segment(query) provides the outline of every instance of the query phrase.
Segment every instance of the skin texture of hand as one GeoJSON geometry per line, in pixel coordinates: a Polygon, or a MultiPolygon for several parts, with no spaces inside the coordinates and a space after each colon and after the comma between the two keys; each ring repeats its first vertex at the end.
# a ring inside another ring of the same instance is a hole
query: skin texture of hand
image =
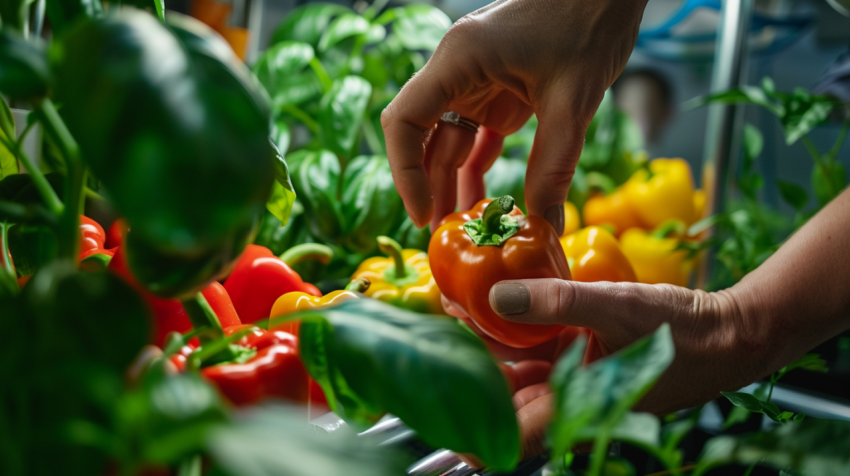
{"type": "MultiPolygon", "coordinates": [[[[667,285],[649,285],[633,283],[586,283],[548,279],[500,282],[491,289],[491,305],[498,313],[508,295],[512,298],[509,309],[517,309],[517,299],[526,302],[526,311],[501,316],[515,322],[580,326],[593,330],[585,360],[594,360],[614,352],[653,332],[664,322],[670,323],[676,350],[675,361],[635,409],[661,414],[704,403],[717,397],[720,391],[734,391],[781,368],[820,343],[850,327],[850,191],[845,191],[792,236],[770,259],[732,288],[713,293],[667,285]],[[528,293],[517,292],[517,285],[524,286],[528,293]]],[[[553,397],[546,383],[537,383],[518,390],[514,397],[526,458],[544,451],[543,440],[551,413],[553,397]]],[[[548,342],[537,348],[521,350],[529,358],[555,361],[568,339],[558,339],[563,342],[548,342]]],[[[457,308],[450,308],[450,314],[465,318],[457,308]]],[[[510,360],[523,360],[523,355],[513,354],[510,360]]],[[[490,346],[497,353],[504,348],[490,346]]]]}
{"type": "Polygon", "coordinates": [[[573,0],[499,0],[462,18],[450,29],[424,68],[412,78],[381,115],[394,180],[411,218],[417,226],[434,225],[458,206],[463,211],[484,197],[483,176],[501,152],[503,138],[519,129],[534,112],[540,123],[529,160],[525,188],[529,214],[545,217],[560,235],[564,224],[563,205],[583,145],[585,131],[605,92],[622,71],[635,43],[646,0],[603,0],[588,2],[573,0]],[[481,124],[478,133],[438,120],[445,111],[454,111],[481,124]]]}

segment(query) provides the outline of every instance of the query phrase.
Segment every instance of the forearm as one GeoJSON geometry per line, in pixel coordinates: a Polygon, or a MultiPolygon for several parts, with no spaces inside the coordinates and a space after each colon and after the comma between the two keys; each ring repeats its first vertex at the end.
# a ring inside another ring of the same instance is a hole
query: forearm
{"type": "Polygon", "coordinates": [[[762,347],[765,373],[774,371],[831,337],[850,327],[850,190],[846,190],[817,214],[799,230],[765,263],[728,291],[746,330],[752,332],[754,338],[763,340],[762,347]]]}

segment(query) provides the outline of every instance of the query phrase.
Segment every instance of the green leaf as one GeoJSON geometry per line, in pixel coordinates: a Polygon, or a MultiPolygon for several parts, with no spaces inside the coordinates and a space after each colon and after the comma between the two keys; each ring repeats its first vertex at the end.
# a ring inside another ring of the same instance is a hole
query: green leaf
{"type": "Polygon", "coordinates": [[[272,194],[266,205],[267,209],[285,225],[288,221],[291,210],[296,198],[293,185],[290,180],[290,176],[287,163],[273,142],[272,145],[276,151],[275,178],[275,182],[272,190],[272,194]]]}
{"type": "Polygon", "coordinates": [[[802,369],[810,371],[824,373],[828,372],[825,360],[821,358],[819,354],[810,353],[803,356],[779,370],[777,373],[777,380],[790,371],[796,369],[802,369]]]}
{"type": "Polygon", "coordinates": [[[16,132],[14,116],[8,104],[5,100],[5,98],[0,97],[0,134],[4,134],[8,138],[16,138],[16,132]]]}
{"type": "Polygon", "coordinates": [[[733,88],[728,91],[706,95],[689,101],[685,105],[685,109],[691,109],[711,102],[736,103],[748,103],[758,105],[764,107],[774,114],[781,117],[785,114],[784,106],[773,101],[766,95],[763,89],[753,86],[744,86],[739,88],[733,88]]]}
{"type": "Polygon", "coordinates": [[[323,241],[332,242],[340,237],[344,228],[344,220],[337,194],[340,184],[340,170],[338,161],[335,155],[328,150],[310,151],[302,149],[290,154],[288,161],[292,170],[292,182],[299,201],[304,207],[304,216],[307,224],[312,234],[323,241]]]}
{"type": "Polygon", "coordinates": [[[811,176],[812,188],[819,205],[823,206],[827,204],[841,192],[847,184],[846,171],[844,165],[836,161],[825,161],[815,164],[811,176]]]}
{"type": "Polygon", "coordinates": [[[779,188],[780,194],[784,201],[790,205],[796,210],[801,210],[805,207],[809,200],[806,190],[798,185],[788,182],[780,180],[777,180],[777,185],[779,188]]]}
{"type": "Polygon", "coordinates": [[[0,3],[0,23],[4,29],[13,30],[22,35],[26,36],[29,25],[29,8],[30,2],[27,0],[7,0],[0,3]]]}
{"type": "Polygon", "coordinates": [[[400,243],[403,248],[407,248],[421,250],[427,250],[431,239],[431,233],[429,227],[417,228],[413,223],[409,216],[406,216],[398,228],[394,239],[400,243]]]}
{"type": "Polygon", "coordinates": [[[278,154],[285,155],[287,152],[291,143],[291,132],[289,126],[284,122],[280,121],[276,121],[273,123],[271,136],[273,142],[277,149],[278,154]]]}
{"type": "Polygon", "coordinates": [[[847,451],[847,446],[850,441],[850,422],[834,420],[808,419],[801,422],[792,421],[768,431],[743,435],[715,437],[707,442],[705,446],[694,474],[698,476],[715,467],[732,464],[756,464],[769,466],[779,469],[789,469],[811,475],[836,476],[850,473],[850,455],[847,451]]]}
{"type": "Polygon", "coordinates": [[[594,432],[609,432],[620,423],[627,413],[651,387],[672,361],[674,353],[672,338],[668,324],[664,324],[655,333],[612,355],[584,367],[580,367],[584,354],[584,338],[574,343],[557,364],[549,380],[555,393],[555,411],[550,427],[550,436],[552,443],[553,459],[557,459],[569,451],[573,444],[594,436],[585,430],[589,428],[598,428],[594,432]]]}
{"type": "Polygon", "coordinates": [[[54,260],[57,254],[57,238],[50,228],[41,225],[19,224],[9,229],[9,247],[19,276],[31,276],[38,270],[54,260]]]}
{"type": "Polygon", "coordinates": [[[323,52],[336,45],[344,39],[359,35],[364,35],[368,33],[371,26],[367,20],[358,14],[352,13],[344,13],[334,19],[322,35],[318,45],[318,51],[323,52]]]}
{"type": "Polygon", "coordinates": [[[177,15],[169,17],[169,27],[148,14],[134,9],[122,9],[101,19],[81,22],[56,47],[57,99],[63,104],[62,114],[89,167],[100,180],[117,212],[127,220],[132,231],[128,236],[128,261],[135,277],[150,290],[164,297],[187,295],[203,288],[234,261],[251,239],[268,200],[274,179],[274,151],[269,142],[269,109],[265,95],[250,73],[220,36],[196,20],[177,15]]]}
{"type": "Polygon", "coordinates": [[[300,354],[311,376],[317,380],[324,390],[332,409],[348,421],[358,426],[368,426],[387,412],[399,417],[429,446],[476,454],[490,469],[508,472],[518,463],[520,450],[518,429],[507,382],[482,341],[450,319],[405,311],[376,300],[357,299],[347,301],[338,306],[303,313],[300,331],[300,354]]]}
{"type": "Polygon", "coordinates": [[[7,29],[2,29],[0,33],[0,92],[14,99],[27,101],[36,100],[47,95],[50,72],[47,59],[43,45],[38,39],[26,40],[12,33],[7,29]]]}
{"type": "Polygon", "coordinates": [[[741,407],[751,412],[763,413],[761,400],[758,399],[752,395],[741,392],[720,392],[725,397],[734,405],[738,407],[741,407]]]}
{"type": "Polygon", "coordinates": [[[744,149],[744,172],[748,173],[752,170],[752,165],[755,160],[761,153],[763,149],[763,137],[759,129],[747,122],[744,127],[743,143],[744,149]]]}
{"type": "MultiPolygon", "coordinates": [[[[17,158],[7,146],[4,142],[0,141],[0,180],[8,176],[20,173],[17,158]]],[[[17,140],[14,130],[14,122],[10,122],[12,130],[10,135],[7,130],[9,123],[7,118],[12,119],[11,112],[1,97],[0,99],[3,103],[5,111],[0,110],[0,115],[2,115],[2,128],[0,128],[0,137],[13,143],[17,140]],[[8,111],[8,116],[5,115],[8,111]]]]}
{"type": "Polygon", "coordinates": [[[346,245],[353,250],[359,252],[370,252],[375,250],[377,246],[376,240],[378,236],[389,234],[405,215],[403,204],[395,188],[387,156],[361,156],[354,159],[346,168],[343,178],[342,212],[346,222],[346,245]]]}
{"type": "Polygon", "coordinates": [[[322,97],[318,117],[319,127],[319,139],[323,146],[331,150],[340,156],[346,158],[350,156],[355,143],[372,90],[370,83],[358,76],[347,76],[333,82],[331,90],[322,97]]]}
{"type": "Polygon", "coordinates": [[[405,473],[405,464],[397,453],[387,446],[379,446],[367,437],[360,437],[339,431],[329,434],[324,434],[308,427],[306,415],[292,407],[275,405],[252,408],[231,424],[218,426],[210,434],[208,448],[213,460],[230,476],[265,476],[276,475],[299,476],[396,476],[405,473]]]}
{"type": "Polygon", "coordinates": [[[371,26],[366,34],[366,45],[378,44],[386,38],[386,31],[385,27],[381,25],[376,24],[371,26]]]}
{"type": "Polygon", "coordinates": [[[295,41],[286,41],[276,44],[269,48],[257,61],[254,65],[253,70],[257,77],[272,97],[293,86],[293,77],[300,75],[315,56],[313,48],[309,44],[295,41]]]}
{"type": "Polygon", "coordinates": [[[787,145],[791,145],[815,128],[825,122],[832,110],[840,104],[835,99],[825,96],[813,96],[803,90],[799,90],[785,101],[786,114],[780,117],[780,121],[783,127],[787,145]]]}
{"type": "Polygon", "coordinates": [[[69,29],[78,20],[85,18],[92,19],[102,17],[104,13],[104,10],[100,0],[46,0],[46,5],[47,15],[50,20],[51,25],[55,33],[63,33],[69,29]]]}
{"type": "Polygon", "coordinates": [[[327,3],[313,3],[293,9],[284,19],[275,31],[271,41],[272,45],[288,40],[304,42],[316,47],[332,19],[338,15],[351,12],[351,9],[340,5],[327,3]]]}
{"type": "Polygon", "coordinates": [[[434,51],[442,38],[452,25],[451,19],[439,9],[430,5],[420,4],[414,4],[396,8],[387,11],[375,21],[379,24],[384,24],[394,20],[393,35],[397,37],[405,48],[409,50],[421,50],[434,51]]]}

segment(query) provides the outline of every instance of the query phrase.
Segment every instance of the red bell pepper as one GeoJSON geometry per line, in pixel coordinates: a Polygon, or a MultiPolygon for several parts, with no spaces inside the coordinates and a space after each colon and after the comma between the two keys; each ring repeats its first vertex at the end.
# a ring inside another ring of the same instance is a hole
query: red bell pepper
{"type": "Polygon", "coordinates": [[[80,254],[82,254],[92,250],[104,249],[106,235],[103,229],[99,223],[92,219],[81,215],[80,218],[80,254]]]}
{"type": "Polygon", "coordinates": [[[106,234],[105,244],[104,246],[107,250],[121,246],[123,242],[123,238],[129,227],[124,219],[116,219],[109,228],[106,234]]]}
{"type": "MultiPolygon", "coordinates": [[[[164,344],[166,336],[171,332],[185,333],[191,330],[192,326],[184,308],[179,300],[159,298],[146,290],[134,279],[127,266],[125,254],[120,246],[109,264],[108,269],[123,278],[137,290],[144,298],[154,318],[154,329],[153,344],[160,346],[164,344]]],[[[204,297],[218,317],[222,327],[232,326],[242,324],[228,294],[224,287],[219,282],[214,282],[202,291],[204,297]]]]}
{"type": "Polygon", "coordinates": [[[317,259],[325,263],[329,262],[331,255],[330,247],[311,243],[294,247],[282,256],[285,260],[276,256],[266,247],[250,244],[240,257],[230,275],[224,284],[243,323],[253,323],[269,317],[275,301],[282,295],[292,292],[302,292],[315,296],[322,296],[321,292],[313,285],[305,282],[289,265],[304,259],[317,259]]]}
{"type": "MultiPolygon", "coordinates": [[[[215,384],[226,398],[236,405],[245,405],[257,402],[270,397],[276,397],[304,403],[310,401],[327,406],[327,402],[319,386],[311,381],[299,356],[297,339],[294,335],[281,331],[268,331],[252,325],[238,325],[224,328],[224,335],[230,336],[237,332],[250,329],[249,333],[234,343],[245,351],[252,351],[256,353],[243,362],[226,362],[202,368],[201,372],[203,376],[215,384]]],[[[192,341],[170,358],[180,372],[186,369],[188,357],[198,348],[197,341],[192,341]]]]}

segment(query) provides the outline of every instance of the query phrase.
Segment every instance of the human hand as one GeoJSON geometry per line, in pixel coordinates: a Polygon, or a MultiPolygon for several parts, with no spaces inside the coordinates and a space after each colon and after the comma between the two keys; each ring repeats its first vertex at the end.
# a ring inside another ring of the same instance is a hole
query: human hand
{"type": "Polygon", "coordinates": [[[633,48],[646,0],[603,0],[592,2],[569,0],[500,0],[462,18],[450,29],[425,67],[406,84],[381,116],[395,183],[413,222],[421,227],[430,222],[432,227],[457,207],[467,209],[484,197],[483,176],[501,152],[503,137],[519,129],[536,112],[540,124],[528,164],[525,189],[529,214],[545,217],[560,235],[564,224],[563,205],[584,141],[584,133],[605,92],[621,72],[633,48]],[[478,133],[447,123],[437,123],[443,113],[450,110],[481,124],[478,133]]]}

